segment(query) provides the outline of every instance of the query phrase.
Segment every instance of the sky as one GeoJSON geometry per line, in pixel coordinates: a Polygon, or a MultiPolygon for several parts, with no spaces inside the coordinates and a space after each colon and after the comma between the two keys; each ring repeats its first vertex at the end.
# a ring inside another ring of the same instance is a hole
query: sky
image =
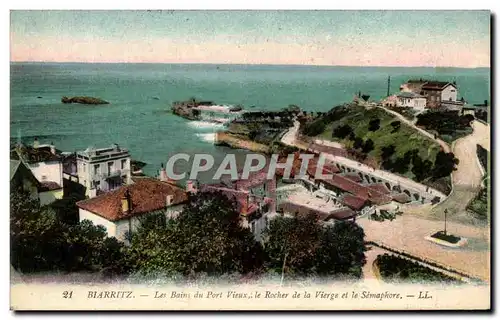
{"type": "Polygon", "coordinates": [[[167,11],[85,11],[69,10],[65,11],[11,11],[10,35],[11,45],[11,61],[76,62],[175,63],[334,65],[353,66],[397,66],[490,67],[490,12],[486,11],[167,11]]]}

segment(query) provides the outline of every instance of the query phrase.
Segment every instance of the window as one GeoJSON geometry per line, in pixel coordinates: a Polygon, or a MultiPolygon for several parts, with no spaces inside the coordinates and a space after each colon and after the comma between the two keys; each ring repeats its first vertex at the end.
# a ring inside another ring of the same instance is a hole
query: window
{"type": "Polygon", "coordinates": [[[113,162],[108,162],[108,174],[112,173],[113,171],[113,162]]]}
{"type": "Polygon", "coordinates": [[[100,165],[98,164],[96,165],[94,165],[94,169],[95,175],[99,175],[100,173],[100,165]]]}
{"type": "Polygon", "coordinates": [[[47,176],[46,175],[42,175],[41,178],[42,181],[46,181],[47,180],[47,176]]]}
{"type": "Polygon", "coordinates": [[[123,171],[126,167],[127,160],[126,159],[122,159],[124,160],[121,160],[121,168],[123,171]]]}
{"type": "Polygon", "coordinates": [[[455,92],[457,91],[452,89],[451,92],[455,92]]]}

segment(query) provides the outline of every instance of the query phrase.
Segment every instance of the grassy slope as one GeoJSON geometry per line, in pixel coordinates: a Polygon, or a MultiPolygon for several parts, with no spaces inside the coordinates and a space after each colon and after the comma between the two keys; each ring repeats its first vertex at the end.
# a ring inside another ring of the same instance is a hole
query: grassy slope
{"type": "MultiPolygon", "coordinates": [[[[332,132],[335,127],[346,124],[352,127],[356,135],[364,140],[372,139],[376,148],[369,153],[369,156],[374,157],[379,164],[381,161],[381,148],[392,144],[396,147],[396,151],[392,158],[401,157],[409,150],[418,149],[422,159],[428,159],[434,162],[435,157],[441,147],[435,142],[419,133],[414,129],[401,122],[400,130],[392,134],[393,127],[389,123],[399,120],[381,109],[375,108],[368,110],[360,106],[351,106],[352,111],[343,118],[328,125],[323,133],[316,138],[335,141],[342,143],[347,148],[352,146],[352,142],[347,139],[340,139],[332,136],[332,132]],[[381,120],[380,127],[377,131],[372,132],[368,130],[368,126],[370,119],[378,118],[381,120]]],[[[405,175],[411,178],[413,173],[409,172],[405,175]]]]}

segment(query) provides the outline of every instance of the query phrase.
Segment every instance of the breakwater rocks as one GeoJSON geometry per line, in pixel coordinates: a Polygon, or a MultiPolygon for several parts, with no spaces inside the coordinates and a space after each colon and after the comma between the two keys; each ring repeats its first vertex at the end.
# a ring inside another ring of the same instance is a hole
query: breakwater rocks
{"type": "Polygon", "coordinates": [[[197,101],[194,97],[186,101],[178,101],[173,103],[172,108],[172,112],[177,115],[190,120],[198,120],[200,117],[200,111],[193,108],[200,106],[212,106],[215,104],[210,101],[197,101]]]}
{"type": "Polygon", "coordinates": [[[61,100],[62,103],[67,104],[75,103],[79,104],[96,105],[108,104],[110,103],[106,101],[99,98],[83,96],[69,97],[64,96],[61,100]]]}
{"type": "Polygon", "coordinates": [[[216,133],[214,144],[221,146],[226,146],[237,149],[243,149],[255,152],[262,153],[270,153],[271,150],[269,146],[252,141],[231,133],[221,131],[216,133]]]}

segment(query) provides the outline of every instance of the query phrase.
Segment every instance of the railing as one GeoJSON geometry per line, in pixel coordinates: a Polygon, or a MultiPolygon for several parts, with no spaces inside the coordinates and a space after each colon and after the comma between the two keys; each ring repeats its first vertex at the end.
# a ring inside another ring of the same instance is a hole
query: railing
{"type": "Polygon", "coordinates": [[[124,169],[120,170],[115,170],[108,172],[103,173],[95,174],[95,176],[101,179],[116,177],[126,174],[128,174],[130,170],[128,169],[124,169]]]}

